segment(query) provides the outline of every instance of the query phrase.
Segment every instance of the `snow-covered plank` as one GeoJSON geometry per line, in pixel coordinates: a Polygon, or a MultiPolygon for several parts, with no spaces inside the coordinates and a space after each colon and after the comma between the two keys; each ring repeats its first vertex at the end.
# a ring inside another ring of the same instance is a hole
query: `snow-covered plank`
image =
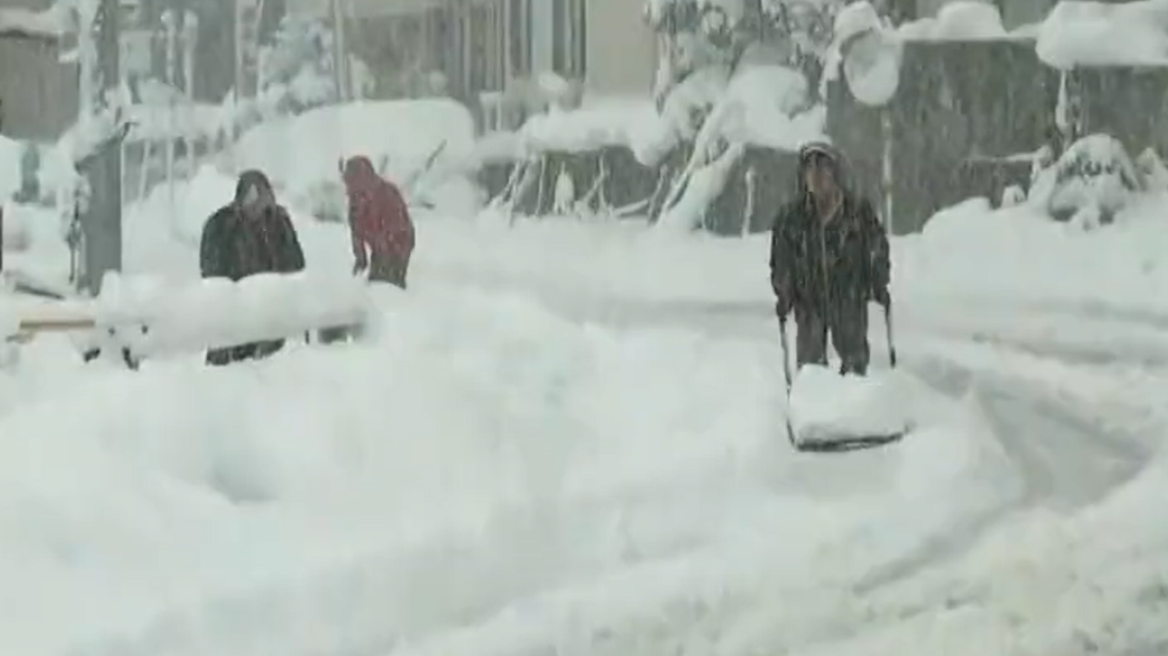
{"type": "Polygon", "coordinates": [[[76,331],[78,345],[83,349],[126,349],[135,359],[266,340],[294,337],[323,328],[364,325],[370,312],[369,285],[357,277],[301,273],[288,274],[259,274],[234,283],[227,279],[201,279],[180,287],[159,284],[150,279],[123,279],[110,275],[103,284],[103,295],[94,301],[64,301],[1,321],[0,330],[8,340],[43,331],[76,331]]]}
{"type": "Polygon", "coordinates": [[[225,279],[204,279],[180,288],[151,284],[150,280],[122,281],[110,287],[103,286],[103,295],[94,308],[99,325],[114,329],[116,342],[138,357],[232,345],[254,341],[292,337],[325,327],[361,325],[365,322],[369,307],[368,284],[357,277],[301,272],[290,274],[260,274],[235,282],[225,279]]]}

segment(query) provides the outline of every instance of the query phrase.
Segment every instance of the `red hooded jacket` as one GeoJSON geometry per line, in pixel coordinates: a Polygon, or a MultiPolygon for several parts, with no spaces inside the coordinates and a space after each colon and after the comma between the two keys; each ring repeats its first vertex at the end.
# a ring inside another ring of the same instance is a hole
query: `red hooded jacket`
{"type": "Polygon", "coordinates": [[[389,259],[403,266],[407,265],[415,245],[415,230],[406,204],[397,186],[379,176],[368,157],[356,156],[349,159],[345,164],[343,176],[349,201],[349,214],[353,251],[358,264],[367,265],[366,246],[375,260],[389,259]]]}

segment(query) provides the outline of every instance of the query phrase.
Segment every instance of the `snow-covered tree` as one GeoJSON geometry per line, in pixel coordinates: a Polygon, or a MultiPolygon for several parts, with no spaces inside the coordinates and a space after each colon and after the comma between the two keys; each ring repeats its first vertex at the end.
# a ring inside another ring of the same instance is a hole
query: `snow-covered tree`
{"type": "Polygon", "coordinates": [[[1055,162],[1037,171],[1032,181],[1030,199],[1057,220],[1068,221],[1086,228],[1108,223],[1131,202],[1135,196],[1152,188],[1163,166],[1153,152],[1143,156],[1142,167],[1136,167],[1120,140],[1106,134],[1091,134],[1076,141],[1055,162]]]}
{"type": "Polygon", "coordinates": [[[301,106],[313,106],[328,103],[338,98],[335,58],[334,37],[331,25],[322,18],[289,15],[283,18],[271,42],[261,45],[259,52],[259,64],[261,93],[274,87],[281,87],[290,91],[290,100],[301,106]]]}
{"type": "Polygon", "coordinates": [[[847,0],[647,0],[644,17],[660,36],[667,56],[662,58],[655,91],[659,101],[677,84],[703,66],[722,65],[734,70],[745,60],[790,66],[801,71],[810,78],[810,88],[816,88],[824,57],[831,40],[831,30],[835,14],[847,0]]]}
{"type": "Polygon", "coordinates": [[[670,172],[670,182],[658,219],[660,225],[692,229],[702,223],[707,210],[729,182],[748,146],[790,149],[822,132],[822,112],[817,90],[831,42],[835,16],[846,0],[648,0],[644,8],[646,21],[658,34],[662,53],[655,91],[658,108],[676,135],[676,140],[693,146],[685,166],[670,172]]]}

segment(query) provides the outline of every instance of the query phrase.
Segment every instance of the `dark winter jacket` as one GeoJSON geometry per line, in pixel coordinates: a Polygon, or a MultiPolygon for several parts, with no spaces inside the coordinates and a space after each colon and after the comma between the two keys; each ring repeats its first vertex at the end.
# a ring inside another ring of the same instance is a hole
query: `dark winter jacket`
{"type": "Polygon", "coordinates": [[[889,243],[881,222],[871,202],[850,190],[844,159],[838,151],[826,144],[812,144],[801,150],[797,198],[784,206],[776,218],[772,233],[770,263],[772,284],[777,295],[796,306],[820,310],[839,299],[874,299],[887,288],[890,275],[889,243]],[[821,221],[811,196],[804,186],[804,174],[811,155],[824,155],[834,167],[835,179],[843,191],[842,205],[837,216],[825,224],[821,221]]]}
{"type": "Polygon", "coordinates": [[[392,271],[392,277],[400,277],[403,281],[415,244],[415,230],[406,204],[398,188],[378,174],[367,157],[357,155],[346,162],[343,175],[349,202],[349,219],[353,252],[357,265],[364,269],[372,259],[371,276],[392,271]]]}
{"type": "Polygon", "coordinates": [[[200,253],[201,277],[225,277],[236,281],[253,274],[266,272],[287,273],[303,270],[305,266],[304,255],[294,227],[286,210],[273,202],[259,217],[249,218],[242,212],[242,203],[250,191],[259,190],[272,199],[272,185],[263,173],[254,170],[245,172],[240,176],[232,203],[216,211],[205,224],[202,235],[200,253]]]}

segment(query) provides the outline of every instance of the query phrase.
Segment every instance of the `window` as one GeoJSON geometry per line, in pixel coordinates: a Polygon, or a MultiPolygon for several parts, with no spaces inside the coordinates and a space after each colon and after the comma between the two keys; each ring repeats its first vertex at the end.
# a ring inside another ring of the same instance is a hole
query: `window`
{"type": "Polygon", "coordinates": [[[585,76],[587,56],[586,25],[587,20],[585,0],[553,0],[553,5],[553,70],[560,75],[571,78],[581,79],[585,76]]]}
{"type": "MultiPolygon", "coordinates": [[[[509,4],[507,14],[508,21],[507,40],[509,47],[510,71],[513,76],[525,76],[531,74],[531,0],[507,0],[509,4]]],[[[550,0],[536,0],[545,2],[550,0]]]]}

